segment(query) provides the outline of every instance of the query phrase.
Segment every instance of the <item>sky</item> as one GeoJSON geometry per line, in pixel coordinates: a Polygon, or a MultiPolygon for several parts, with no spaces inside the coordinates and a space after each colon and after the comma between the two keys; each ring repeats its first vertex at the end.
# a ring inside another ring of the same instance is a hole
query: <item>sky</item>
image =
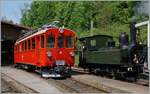
{"type": "Polygon", "coordinates": [[[0,0],[1,12],[1,17],[6,17],[6,19],[11,20],[15,23],[19,23],[18,24],[20,23],[20,19],[22,15],[21,14],[21,9],[25,8],[24,7],[25,2],[27,4],[31,4],[32,1],[30,0],[0,0]]]}
{"type": "MultiPolygon", "coordinates": [[[[32,1],[33,0],[0,0],[0,9],[1,9],[0,13],[1,11],[0,16],[2,17],[6,17],[6,19],[11,20],[15,23],[20,23],[20,19],[22,15],[21,14],[21,9],[25,8],[24,7],[24,5],[25,3],[30,5],[32,1]]],[[[148,5],[147,6],[149,5],[146,3],[143,3],[143,4],[138,6],[139,12],[142,12],[141,9],[146,10],[143,12],[149,13],[146,11],[148,8],[142,9],[144,8],[140,6],[144,6],[148,5]],[[144,4],[145,4],[147,5],[145,5],[144,4]]]]}

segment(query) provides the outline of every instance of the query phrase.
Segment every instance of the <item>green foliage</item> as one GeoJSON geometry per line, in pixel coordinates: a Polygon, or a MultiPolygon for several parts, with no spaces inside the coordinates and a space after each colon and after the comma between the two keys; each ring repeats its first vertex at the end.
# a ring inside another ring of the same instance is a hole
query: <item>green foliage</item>
{"type": "MultiPolygon", "coordinates": [[[[114,37],[114,39],[117,43],[118,45],[118,37],[120,33],[121,32],[125,32],[129,33],[129,23],[132,21],[142,21],[148,19],[148,16],[136,13],[135,9],[136,9],[137,4],[142,3],[139,1],[113,1],[109,2],[99,1],[62,1],[64,2],[58,1],[33,1],[30,7],[25,7],[25,8],[22,12],[21,24],[35,28],[41,27],[42,25],[50,23],[56,20],[60,21],[61,25],[71,29],[75,31],[77,37],[90,36],[88,35],[97,34],[110,35],[114,37]],[[93,28],[91,28],[91,21],[93,21],[93,28]]],[[[144,40],[145,43],[146,41],[146,32],[142,32],[144,40]]]]}

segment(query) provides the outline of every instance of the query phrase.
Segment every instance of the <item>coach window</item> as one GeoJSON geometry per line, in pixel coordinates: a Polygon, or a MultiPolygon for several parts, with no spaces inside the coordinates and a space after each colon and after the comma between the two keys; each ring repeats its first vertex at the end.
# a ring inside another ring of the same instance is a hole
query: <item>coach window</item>
{"type": "Polygon", "coordinates": [[[41,38],[41,42],[40,45],[41,43],[41,48],[44,48],[44,35],[42,35],[41,38]]]}
{"type": "Polygon", "coordinates": [[[28,41],[28,50],[30,50],[30,38],[28,41]]]}
{"type": "Polygon", "coordinates": [[[55,39],[55,37],[51,35],[48,35],[47,38],[47,42],[46,46],[50,48],[54,47],[55,39]]]}
{"type": "Polygon", "coordinates": [[[35,49],[35,38],[32,38],[32,49],[35,49]]]}

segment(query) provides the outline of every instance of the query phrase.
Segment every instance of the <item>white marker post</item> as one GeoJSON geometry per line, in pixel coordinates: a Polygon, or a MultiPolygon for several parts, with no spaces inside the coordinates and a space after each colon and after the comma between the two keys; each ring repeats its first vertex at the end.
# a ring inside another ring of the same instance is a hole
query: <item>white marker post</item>
{"type": "Polygon", "coordinates": [[[150,72],[150,20],[148,23],[148,44],[147,42],[148,50],[148,69],[150,72]]]}

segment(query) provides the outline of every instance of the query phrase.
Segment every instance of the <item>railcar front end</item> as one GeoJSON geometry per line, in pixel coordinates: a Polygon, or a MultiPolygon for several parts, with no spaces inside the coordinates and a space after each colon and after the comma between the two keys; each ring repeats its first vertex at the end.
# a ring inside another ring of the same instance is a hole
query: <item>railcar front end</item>
{"type": "Polygon", "coordinates": [[[61,30],[55,29],[54,32],[48,31],[46,33],[46,52],[45,50],[46,58],[45,56],[46,60],[46,64],[50,65],[49,67],[51,68],[46,67],[48,66],[46,65],[44,69],[43,67],[42,76],[45,77],[66,77],[66,76],[70,77],[71,75],[71,68],[74,64],[74,54],[75,56],[74,51],[74,33],[70,32],[69,30],[65,29],[63,31],[61,30]]]}

